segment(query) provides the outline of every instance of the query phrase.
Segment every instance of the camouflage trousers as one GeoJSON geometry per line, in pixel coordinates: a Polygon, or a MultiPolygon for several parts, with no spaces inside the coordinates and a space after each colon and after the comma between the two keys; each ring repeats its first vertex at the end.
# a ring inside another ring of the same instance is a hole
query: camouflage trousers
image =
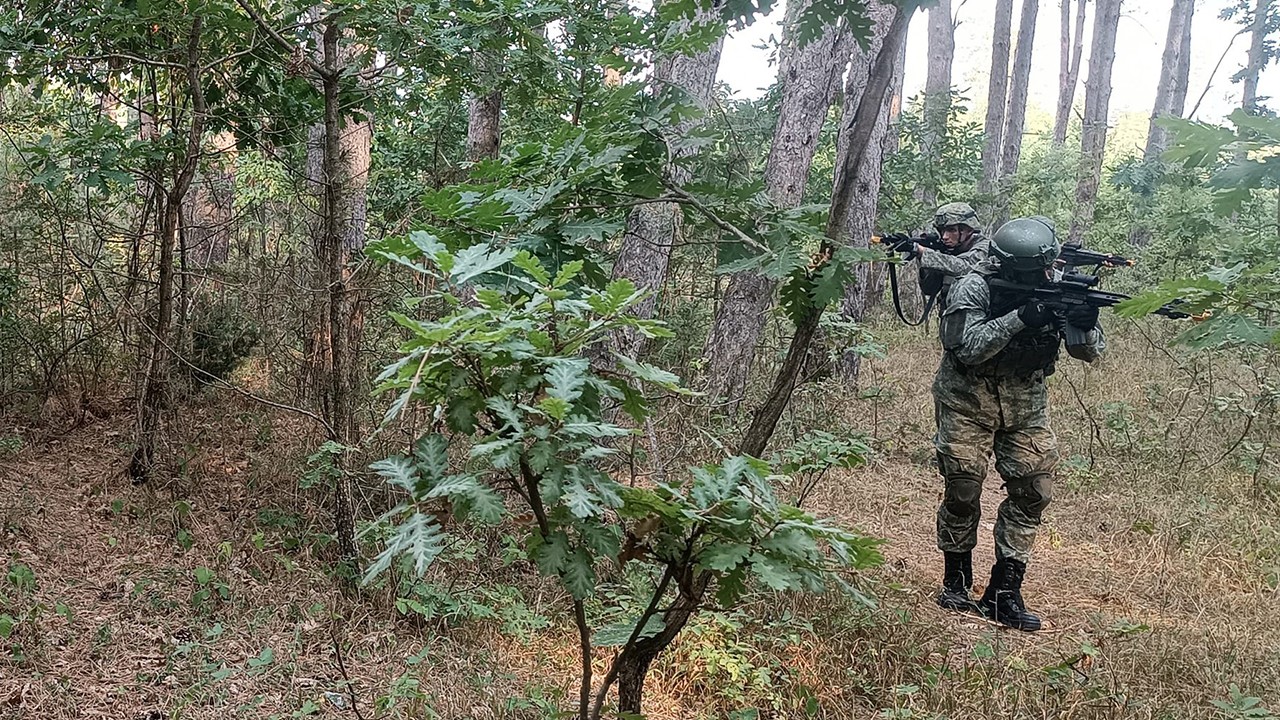
{"type": "Polygon", "coordinates": [[[1042,372],[1027,378],[990,378],[965,376],[947,357],[935,378],[934,389],[937,429],[935,444],[940,471],[944,479],[944,499],[937,512],[937,542],[943,552],[968,552],[976,545],[983,485],[992,451],[1008,497],[998,507],[994,533],[997,558],[1010,558],[1028,563],[1044,508],[1051,502],[1052,472],[1057,462],[1056,439],[1048,423],[1045,385],[1042,372]]]}

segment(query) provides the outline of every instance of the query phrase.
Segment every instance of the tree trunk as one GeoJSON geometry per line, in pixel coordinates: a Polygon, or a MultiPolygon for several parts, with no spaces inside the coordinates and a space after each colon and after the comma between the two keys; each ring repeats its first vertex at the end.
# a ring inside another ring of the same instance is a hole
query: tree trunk
{"type": "Polygon", "coordinates": [[[144,482],[154,475],[156,460],[156,447],[162,414],[167,404],[172,349],[171,339],[174,315],[174,262],[181,231],[182,207],[201,155],[201,144],[207,119],[199,61],[202,20],[198,14],[193,20],[188,39],[185,78],[191,112],[184,154],[180,156],[170,187],[167,191],[157,188],[155,192],[160,206],[157,212],[158,269],[157,306],[154,322],[150,330],[151,346],[146,363],[139,403],[135,450],[129,466],[129,473],[134,484],[144,482]]]}
{"type": "MultiPolygon", "coordinates": [[[[844,243],[853,247],[868,248],[871,235],[875,232],[881,181],[881,167],[885,150],[897,142],[897,138],[888,132],[893,98],[886,95],[885,101],[875,117],[871,132],[855,174],[851,199],[839,220],[844,243]]],[[[851,117],[856,113],[872,72],[896,13],[884,6],[873,6],[874,32],[868,51],[856,50],[848,74],[843,117],[851,117]]],[[[879,269],[876,264],[862,263],[855,270],[855,282],[846,286],[841,305],[841,316],[845,320],[859,323],[864,319],[875,284],[874,273],[879,269]]],[[[860,356],[852,352],[844,352],[840,357],[837,370],[845,382],[856,382],[860,366],[860,356]]],[[[921,305],[918,283],[899,286],[905,311],[919,313],[921,305]]],[[[837,143],[837,168],[846,167],[851,139],[843,132],[837,143]]],[[[897,62],[893,70],[895,84],[903,71],[903,65],[897,62]]],[[[909,271],[898,275],[901,281],[915,274],[909,271]]]]}
{"type": "Polygon", "coordinates": [[[213,134],[209,141],[210,158],[204,171],[195,181],[195,187],[186,206],[185,236],[193,268],[204,270],[220,267],[228,261],[231,242],[236,175],[236,138],[229,130],[213,134]]]}
{"type": "Polygon", "coordinates": [[[1011,196],[1015,189],[1013,185],[1019,164],[1022,145],[1031,70],[1033,48],[1038,10],[1038,0],[1023,0],[1011,78],[1000,168],[1001,187],[996,205],[997,211],[991,222],[991,228],[997,228],[1007,221],[1011,196]]]}
{"type": "MultiPolygon", "coordinates": [[[[673,246],[679,242],[682,216],[680,208],[673,203],[653,203],[637,206],[629,215],[622,245],[611,273],[614,279],[629,278],[638,288],[648,290],[652,295],[633,308],[633,315],[649,319],[655,314],[661,290],[666,281],[673,246]]],[[[707,50],[694,56],[678,55],[659,58],[655,63],[653,74],[653,92],[658,95],[681,93],[706,111],[711,105],[711,96],[725,38],[721,35],[707,50]]],[[[623,329],[610,340],[614,350],[630,357],[640,356],[645,348],[645,337],[634,330],[623,329]]],[[[699,117],[679,121],[671,129],[667,140],[672,143],[684,137],[703,120],[699,117]]],[[[667,179],[678,186],[688,181],[687,171],[674,162],[666,168],[667,179]]],[[[672,147],[672,160],[678,160],[693,154],[695,150],[685,147],[672,147]]],[[[715,22],[711,12],[703,10],[694,23],[715,22]]]]}
{"type": "MultiPolygon", "coordinates": [[[[951,0],[942,0],[928,10],[928,61],[923,114],[922,156],[932,165],[942,162],[940,144],[945,133],[951,102],[951,79],[955,48],[954,28],[951,0]]],[[[932,210],[937,204],[937,188],[930,183],[917,188],[914,196],[921,206],[932,210]]]]}
{"type": "Polygon", "coordinates": [[[1061,8],[1060,62],[1059,83],[1059,91],[1053,135],[1053,145],[1060,148],[1065,142],[1076,87],[1078,81],[1083,45],[1083,31],[1087,0],[1077,0],[1074,41],[1071,41],[1070,0],[1060,0],[1061,8]]]}
{"type": "Polygon", "coordinates": [[[989,87],[984,132],[985,142],[982,157],[982,175],[978,184],[978,192],[989,200],[995,191],[999,173],[1001,141],[1004,128],[1010,53],[1013,0],[996,0],[996,8],[993,34],[992,57],[989,75],[989,87]]]}
{"type": "Polygon", "coordinates": [[[1115,56],[1116,35],[1122,0],[1098,0],[1091,51],[1082,132],[1081,154],[1075,198],[1075,212],[1068,239],[1072,243],[1082,243],[1092,224],[1106,141],[1109,100],[1112,88],[1111,79],[1115,56]]]}
{"type": "MultiPolygon", "coordinates": [[[[488,92],[471,98],[468,102],[468,127],[466,144],[468,161],[473,162],[498,157],[501,135],[502,90],[498,87],[494,87],[488,92]]],[[[481,52],[474,57],[474,67],[480,77],[486,79],[497,77],[502,72],[501,64],[494,56],[481,52]]]]}
{"type": "MultiPolygon", "coordinates": [[[[782,96],[770,151],[765,169],[765,188],[771,200],[779,206],[794,207],[801,203],[819,137],[847,58],[837,51],[837,31],[830,31],[800,50],[791,31],[782,49],[780,78],[782,85],[782,96]]],[[[710,394],[727,399],[736,407],[741,402],[773,299],[775,282],[755,272],[744,272],[731,275],[722,301],[716,310],[704,350],[710,394]]],[[[793,23],[806,5],[798,3],[788,7],[788,20],[793,23]]]]}
{"type": "Polygon", "coordinates": [[[1190,58],[1191,29],[1196,0],[1173,0],[1163,56],[1161,73],[1149,128],[1149,132],[1144,153],[1144,161],[1156,162],[1167,148],[1169,141],[1169,132],[1156,121],[1163,117],[1181,117],[1187,96],[1190,58]]]}
{"type": "MultiPolygon", "coordinates": [[[[1195,4],[1194,0],[1173,0],[1162,62],[1162,67],[1149,127],[1149,132],[1144,152],[1144,162],[1157,163],[1169,145],[1169,132],[1157,120],[1166,117],[1182,117],[1188,88],[1191,28],[1195,4]]],[[[1133,246],[1145,246],[1150,242],[1151,230],[1145,219],[1150,206],[1150,198],[1143,196],[1138,199],[1137,221],[1130,232],[1129,241],[1133,246]]]]}
{"type": "MultiPolygon", "coordinates": [[[[892,19],[852,121],[847,124],[841,134],[848,135],[848,145],[842,162],[837,167],[825,240],[819,251],[819,257],[828,256],[838,244],[849,242],[844,221],[860,189],[856,180],[860,165],[867,160],[866,155],[889,88],[892,84],[901,46],[905,40],[912,12],[901,11],[895,5],[890,11],[892,19]]],[[[813,308],[798,322],[786,355],[768,395],[756,411],[739,447],[741,453],[761,458],[773,434],[778,420],[788,404],[822,315],[823,308],[813,308]]]]}
{"type": "MultiPolygon", "coordinates": [[[[322,39],[323,71],[319,79],[324,103],[323,124],[312,128],[309,139],[312,150],[319,150],[318,157],[309,154],[308,165],[320,199],[320,215],[314,242],[325,292],[318,300],[317,327],[313,335],[321,364],[318,369],[323,415],[329,427],[330,440],[353,446],[360,434],[355,402],[365,378],[358,356],[363,320],[361,292],[354,282],[352,260],[363,250],[367,220],[367,188],[372,130],[370,119],[343,116],[340,93],[344,67],[351,54],[339,48],[340,21],[332,16],[324,25],[322,39]]],[[[353,486],[350,475],[342,472],[335,481],[334,494],[335,532],[341,557],[349,561],[355,558],[353,486]]]]}
{"type": "Polygon", "coordinates": [[[677,585],[681,590],[671,605],[663,614],[663,628],[657,635],[639,640],[618,658],[618,674],[619,712],[640,716],[642,711],[644,683],[649,667],[665,648],[670,645],[699,609],[711,579],[711,573],[690,568],[683,579],[677,585]]]}
{"type": "Polygon", "coordinates": [[[1246,66],[1242,81],[1242,100],[1241,107],[1248,113],[1257,115],[1257,88],[1261,71],[1266,61],[1265,44],[1267,32],[1267,20],[1272,0],[1256,0],[1251,27],[1251,42],[1246,66]]]}

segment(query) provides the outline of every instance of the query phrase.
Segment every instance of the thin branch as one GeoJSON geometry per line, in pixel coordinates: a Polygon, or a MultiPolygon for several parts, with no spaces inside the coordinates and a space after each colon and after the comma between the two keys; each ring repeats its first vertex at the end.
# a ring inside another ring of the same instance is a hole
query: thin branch
{"type": "Polygon", "coordinates": [[[713,223],[722,229],[734,235],[745,244],[771,257],[776,257],[776,253],[748,235],[738,227],[721,218],[712,210],[684,189],[664,180],[664,184],[675,197],[676,201],[693,206],[713,223]]]}
{"type": "MultiPolygon", "coordinates": [[[[295,43],[291,43],[265,21],[259,13],[252,8],[246,0],[236,0],[237,4],[246,12],[257,25],[283,49],[291,53],[299,48],[295,43]]],[[[320,77],[326,77],[327,70],[319,63],[305,53],[301,53],[301,57],[310,69],[320,77]]]]}

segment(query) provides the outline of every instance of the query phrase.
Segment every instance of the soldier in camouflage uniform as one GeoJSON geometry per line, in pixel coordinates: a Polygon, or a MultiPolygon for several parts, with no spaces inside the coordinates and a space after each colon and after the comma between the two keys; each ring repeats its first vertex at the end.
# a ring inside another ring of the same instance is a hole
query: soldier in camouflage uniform
{"type": "Polygon", "coordinates": [[[917,258],[919,262],[920,287],[923,294],[929,297],[942,291],[940,306],[945,304],[945,291],[954,279],[966,274],[988,257],[990,243],[981,233],[981,226],[972,205],[962,202],[953,202],[942,205],[936,210],[933,220],[933,226],[947,250],[939,251],[911,242],[909,236],[903,233],[886,236],[883,242],[901,248],[909,259],[917,258]]]}
{"type": "Polygon", "coordinates": [[[937,422],[936,451],[945,486],[944,499],[937,512],[937,539],[945,560],[943,588],[937,602],[946,609],[976,611],[1007,626],[1029,631],[1039,630],[1040,620],[1024,608],[1020,588],[1043,511],[1051,499],[1051,476],[1057,460],[1056,441],[1048,422],[1045,378],[1053,372],[1062,339],[1068,337],[1067,352],[1088,363],[1100,356],[1105,344],[1095,308],[1084,307],[1062,314],[1010,291],[993,291],[987,280],[994,276],[1024,285],[1040,285],[1052,278],[1061,248],[1049,219],[1037,217],[1011,220],[992,237],[991,258],[951,285],[940,327],[944,356],[933,385],[937,422]],[[994,533],[997,559],[983,597],[975,603],[970,595],[973,579],[971,552],[976,543],[983,483],[992,449],[1007,495],[998,510],[994,533]]]}

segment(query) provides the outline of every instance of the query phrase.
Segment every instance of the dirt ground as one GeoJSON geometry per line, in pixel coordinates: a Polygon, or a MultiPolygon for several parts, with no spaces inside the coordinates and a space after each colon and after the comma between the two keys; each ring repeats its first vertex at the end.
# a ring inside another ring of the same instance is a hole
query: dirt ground
{"type": "MultiPolygon", "coordinates": [[[[129,418],[101,418],[0,460],[1,619],[10,618],[0,665],[0,719],[120,718],[433,717],[458,718],[545,717],[576,679],[571,634],[561,625],[513,635],[489,621],[447,626],[410,622],[393,612],[394,593],[343,594],[318,543],[297,542],[317,530],[302,519],[323,517],[319,496],[295,489],[308,447],[298,423],[234,401],[218,400],[185,410],[186,445],[170,449],[186,459],[169,482],[135,488],[125,480],[129,418]]],[[[865,578],[880,604],[863,618],[824,625],[822,604],[795,603],[794,612],[811,614],[798,638],[782,649],[743,652],[788,678],[775,693],[789,698],[802,676],[818,705],[777,700],[757,717],[1101,717],[1224,717],[1210,702],[1230,698],[1230,682],[1274,705],[1280,702],[1280,597],[1267,571],[1277,544],[1275,521],[1227,485],[1211,493],[1154,489],[1175,487],[1126,464],[1061,476],[1024,590],[1030,606],[1045,616],[1046,630],[1033,635],[999,630],[978,619],[944,613],[932,605],[941,562],[933,541],[933,514],[941,492],[924,433],[931,421],[927,393],[909,392],[906,378],[927,376],[933,357],[924,343],[897,355],[893,373],[871,371],[868,382],[896,391],[891,400],[850,400],[841,411],[865,425],[871,402],[878,403],[881,445],[870,464],[823,479],[813,509],[884,539],[885,565],[865,578]],[[939,666],[963,683],[928,683],[939,666]],[[1056,667],[1072,687],[1052,685],[1056,667]]],[[[655,668],[648,701],[652,718],[720,717],[691,677],[728,678],[722,665],[709,671],[704,650],[691,644],[655,668]]],[[[983,536],[988,539],[1002,490],[993,473],[984,492],[983,536]]],[[[530,592],[527,607],[553,617],[562,612],[554,592],[530,592]]],[[[1065,454],[1079,453],[1084,434],[1066,411],[1065,454]]],[[[993,551],[985,539],[976,558],[981,586],[993,551]]],[[[1054,402],[1069,408],[1066,382],[1058,382],[1054,402]]]]}

